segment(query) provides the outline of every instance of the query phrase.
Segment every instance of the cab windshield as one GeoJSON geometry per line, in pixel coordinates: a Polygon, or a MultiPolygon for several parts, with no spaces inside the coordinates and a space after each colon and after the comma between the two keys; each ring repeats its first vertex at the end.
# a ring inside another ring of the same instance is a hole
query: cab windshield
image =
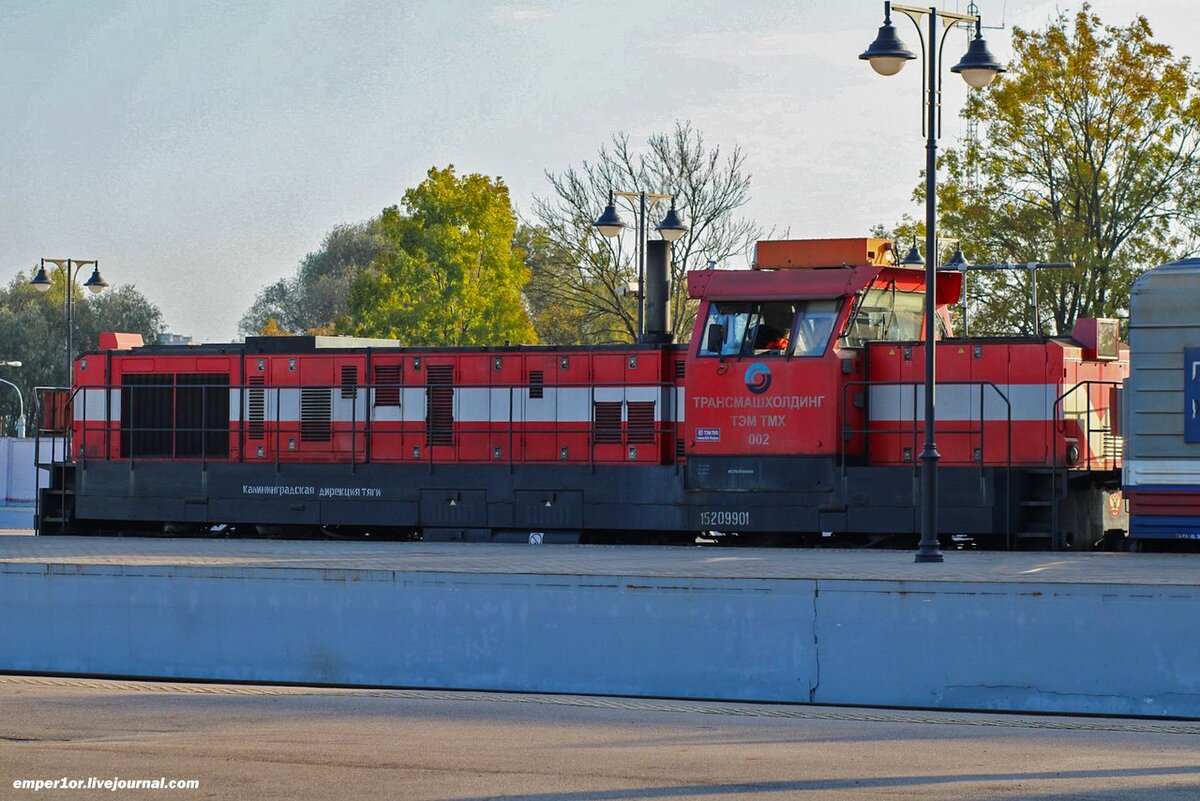
{"type": "Polygon", "coordinates": [[[710,304],[699,352],[699,356],[819,356],[824,353],[838,316],[840,299],[824,300],[751,302],[714,302],[710,304]]]}
{"type": "Polygon", "coordinates": [[[887,286],[867,289],[860,298],[843,335],[839,341],[839,346],[846,348],[861,348],[867,341],[914,341],[922,338],[924,292],[898,291],[891,282],[887,286]]]}

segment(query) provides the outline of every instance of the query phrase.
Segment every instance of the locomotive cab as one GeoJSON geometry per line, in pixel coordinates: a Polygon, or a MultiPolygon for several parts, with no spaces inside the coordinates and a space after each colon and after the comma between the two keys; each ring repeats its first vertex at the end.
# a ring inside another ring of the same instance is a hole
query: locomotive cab
{"type": "MultiPolygon", "coordinates": [[[[880,538],[919,530],[918,457],[924,435],[925,271],[896,265],[892,243],[874,239],[759,242],[753,271],[702,271],[689,274],[689,292],[701,302],[688,358],[680,436],[685,443],[687,488],[698,500],[700,521],[776,531],[800,530],[880,538]]],[[[1043,547],[1089,547],[1125,525],[1121,514],[1112,514],[1119,445],[1111,424],[1112,391],[1127,371],[1127,350],[1100,355],[1089,332],[1116,329],[1082,320],[1071,337],[955,337],[947,308],[961,299],[963,272],[939,270],[935,287],[937,374],[936,434],[942,487],[938,511],[947,530],[966,542],[1043,547]]]]}
{"type": "MultiPolygon", "coordinates": [[[[862,438],[854,434],[843,444],[842,428],[861,428],[862,406],[846,389],[864,378],[865,347],[871,342],[920,340],[923,328],[924,277],[922,271],[896,267],[890,241],[870,239],[760,242],[753,272],[702,271],[689,275],[691,295],[702,300],[689,354],[691,361],[686,387],[688,451],[697,455],[736,454],[758,456],[825,456],[862,453],[862,438]]],[[[939,275],[939,294],[957,298],[958,274],[939,275]]],[[[948,318],[940,318],[941,330],[948,330],[948,318]]],[[[943,314],[946,298],[938,297],[943,314]]]]}

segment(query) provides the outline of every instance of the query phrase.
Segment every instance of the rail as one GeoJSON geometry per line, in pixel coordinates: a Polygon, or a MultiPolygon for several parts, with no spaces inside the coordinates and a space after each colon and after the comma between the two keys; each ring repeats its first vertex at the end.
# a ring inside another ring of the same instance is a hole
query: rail
{"type": "MultiPolygon", "coordinates": [[[[925,422],[918,418],[917,411],[920,406],[918,392],[924,389],[921,382],[860,380],[848,382],[843,386],[840,407],[841,434],[838,446],[838,460],[843,491],[847,482],[848,455],[846,451],[847,444],[856,434],[868,438],[874,435],[911,435],[910,450],[914,476],[919,466],[918,444],[925,422]],[[912,393],[912,419],[909,426],[898,428],[885,428],[871,427],[870,391],[873,387],[909,387],[912,393]],[[854,387],[863,387],[864,428],[853,428],[848,425],[848,399],[854,387]]],[[[935,419],[935,435],[939,438],[958,436],[978,436],[978,449],[972,448],[972,463],[977,464],[982,481],[986,450],[985,431],[987,389],[994,391],[1005,407],[1005,429],[1004,456],[1006,510],[1005,515],[1006,546],[1012,548],[1012,411],[1010,399],[993,381],[938,381],[938,387],[957,386],[978,387],[978,429],[940,429],[935,419]]],[[[864,445],[864,453],[869,452],[869,439],[864,445]]]]}
{"type": "MultiPolygon", "coordinates": [[[[1078,391],[1085,388],[1085,408],[1082,415],[1085,421],[1082,431],[1087,450],[1080,453],[1080,458],[1089,470],[1114,470],[1118,468],[1123,439],[1112,433],[1111,417],[1108,425],[1093,424],[1091,396],[1091,387],[1096,386],[1106,387],[1110,390],[1119,387],[1121,382],[1101,380],[1087,380],[1075,384],[1057,397],[1053,405],[1052,411],[1057,433],[1066,434],[1068,424],[1066,401],[1078,391]],[[1100,437],[1099,459],[1096,458],[1097,449],[1093,448],[1093,434],[1100,437]],[[1099,462],[1099,466],[1093,467],[1093,462],[1099,462]]],[[[1078,410],[1071,410],[1077,425],[1080,417],[1078,410]]],[[[1055,466],[1059,465],[1057,451],[1055,457],[1055,466]]],[[[1072,467],[1068,457],[1066,467],[1072,467]]]]}
{"type": "MultiPolygon", "coordinates": [[[[631,461],[669,463],[677,433],[675,385],[669,382],[637,384],[613,383],[583,385],[424,383],[384,387],[400,399],[380,404],[378,384],[320,384],[301,387],[253,384],[92,385],[72,388],[65,401],[56,401],[65,420],[64,461],[119,460],[134,463],[157,459],[188,460],[200,462],[270,458],[278,468],[287,462],[319,459],[348,464],[352,470],[363,464],[423,461],[431,468],[442,462],[498,463],[561,462],[597,464],[631,461]],[[556,389],[587,393],[587,408],[565,409],[557,396],[552,408],[532,415],[527,402],[556,389]],[[160,416],[153,420],[133,399],[140,393],[171,393],[154,409],[160,416]],[[178,390],[195,392],[189,412],[199,425],[178,424],[178,390]],[[451,390],[444,429],[434,416],[434,391],[451,390]],[[530,440],[540,437],[564,439],[564,444],[551,450],[530,447],[530,440]],[[630,403],[652,403],[651,417],[630,418],[630,403]],[[619,404],[618,417],[600,420],[597,402],[619,404]],[[406,391],[424,395],[418,412],[407,411],[406,391]],[[306,399],[315,400],[322,413],[310,416],[303,411],[306,399]],[[250,409],[251,392],[260,393],[261,418],[250,409]],[[122,391],[121,412],[114,421],[113,390],[122,391]],[[486,390],[486,396],[465,400],[460,390],[486,390]],[[210,421],[210,409],[228,409],[228,414],[210,421]],[[400,409],[399,414],[380,418],[379,408],[400,409]],[[586,444],[586,456],[571,451],[586,444]],[[166,409],[170,423],[161,422],[166,409]],[[93,407],[102,401],[102,414],[93,407]],[[576,425],[564,432],[563,423],[576,425]]],[[[39,395],[38,434],[52,433],[45,425],[41,395],[64,388],[45,387],[39,395]]]]}
{"type": "MultiPolygon", "coordinates": [[[[1120,381],[1087,380],[1077,383],[1057,397],[1052,407],[1052,412],[1056,433],[1065,435],[1067,431],[1067,399],[1084,388],[1084,408],[1082,416],[1086,424],[1082,427],[1083,439],[1081,445],[1087,449],[1080,452],[1075,462],[1082,462],[1083,468],[1076,468],[1072,461],[1069,451],[1063,453],[1061,461],[1056,446],[1052,459],[1051,473],[1053,490],[1051,508],[1051,516],[1056,548],[1060,521],[1059,484],[1065,470],[1104,471],[1116,471],[1121,454],[1123,439],[1112,432],[1110,404],[1110,424],[1103,426],[1098,424],[1094,426],[1091,399],[1091,387],[1096,386],[1106,387],[1110,390],[1120,386],[1120,381]],[[1100,437],[1099,460],[1093,447],[1093,434],[1100,437]]],[[[1079,415],[1077,409],[1074,413],[1074,421],[1078,427],[1079,415]]]]}

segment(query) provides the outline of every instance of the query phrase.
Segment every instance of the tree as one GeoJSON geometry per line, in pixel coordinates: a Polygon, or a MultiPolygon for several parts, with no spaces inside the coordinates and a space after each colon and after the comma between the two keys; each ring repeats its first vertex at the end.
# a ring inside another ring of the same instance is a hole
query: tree
{"type": "MultiPolygon", "coordinates": [[[[1200,214],[1200,86],[1187,58],[1175,58],[1168,47],[1154,41],[1149,23],[1142,16],[1126,27],[1105,27],[1087,5],[1072,18],[1062,15],[1044,31],[1013,30],[1014,64],[995,89],[973,95],[963,114],[979,123],[984,135],[946,153],[942,160],[949,178],[940,191],[943,230],[961,238],[968,256],[975,262],[1075,261],[1077,268],[1039,273],[1040,314],[1060,332],[1069,332],[1077,318],[1127,314],[1130,285],[1139,272],[1194,248],[1200,214]]],[[[971,329],[983,332],[1029,330],[1029,276],[1023,272],[972,277],[971,329]]]]}
{"type": "MultiPolygon", "coordinates": [[[[608,241],[592,225],[607,203],[610,189],[669,193],[675,196],[677,210],[689,224],[689,232],[673,246],[670,307],[673,334],[684,340],[690,335],[697,306],[687,298],[686,272],[744,253],[764,233],[759,226],[735,214],[749,199],[750,174],[745,170],[745,154],[736,146],[725,156],[720,147],[707,145],[702,133],[687,123],[677,123],[671,132],[651,135],[645,152],[636,152],[628,135],[620,132],[599,152],[596,160],[558,174],[547,172],[552,194],[535,200],[533,215],[538,229],[531,252],[532,281],[525,291],[541,338],[563,344],[635,341],[637,310],[635,297],[622,289],[636,281],[636,245],[632,233],[608,241]]],[[[648,215],[651,230],[667,209],[661,206],[648,215]]],[[[632,224],[633,217],[626,210],[624,217],[632,224]]]]}
{"type": "Polygon", "coordinates": [[[475,174],[457,176],[452,165],[444,169],[430,168],[427,179],[405,193],[402,206],[384,209],[379,226],[385,245],[369,269],[358,272],[349,291],[349,315],[338,322],[338,332],[395,338],[412,345],[492,345],[538,341],[519,292],[529,279],[523,251],[514,244],[517,222],[504,181],[475,174]]]}
{"type": "Polygon", "coordinates": [[[239,324],[239,332],[249,335],[265,334],[270,326],[271,335],[315,333],[332,333],[334,321],[348,313],[349,288],[356,274],[370,265],[385,245],[380,233],[380,219],[376,218],[362,223],[338,225],[327,234],[318,250],[306,255],[301,261],[292,277],[279,280],[261,291],[239,324]]]}
{"type": "MultiPolygon", "coordinates": [[[[18,385],[24,398],[27,418],[31,421],[35,386],[62,386],[66,378],[66,326],[63,307],[64,278],[60,270],[52,273],[52,285],[48,291],[40,292],[30,284],[31,274],[19,273],[7,287],[0,288],[0,360],[22,361],[21,369],[0,368],[0,376],[18,385]]],[[[147,343],[154,343],[164,328],[161,311],[131,285],[118,286],[98,295],[86,294],[77,284],[73,289],[75,300],[73,345],[77,354],[98,349],[100,332],[116,331],[140,334],[147,343]]],[[[5,433],[14,433],[19,401],[10,387],[0,385],[0,413],[5,433]]]]}

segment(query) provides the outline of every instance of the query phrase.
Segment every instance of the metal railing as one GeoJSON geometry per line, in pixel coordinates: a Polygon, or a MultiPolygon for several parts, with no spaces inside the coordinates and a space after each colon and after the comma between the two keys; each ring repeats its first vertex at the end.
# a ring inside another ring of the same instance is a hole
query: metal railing
{"type": "MultiPolygon", "coordinates": [[[[123,399],[121,419],[113,420],[113,389],[133,396],[140,391],[171,391],[170,416],[175,415],[175,396],[182,385],[93,385],[73,388],[66,401],[66,460],[118,459],[132,463],[157,459],[198,461],[203,468],[209,461],[254,460],[260,443],[271,445],[269,456],[277,467],[291,461],[313,461],[314,457],[329,453],[330,461],[357,466],[374,462],[407,463],[422,461],[431,467],[439,462],[506,463],[538,462],[611,463],[629,461],[664,463],[674,461],[672,446],[679,433],[675,419],[677,385],[666,381],[649,384],[612,383],[577,385],[514,384],[405,384],[384,388],[402,393],[400,403],[378,404],[379,384],[328,384],[296,386],[249,384],[187,384],[185,389],[198,392],[199,426],[141,425],[136,416],[137,404],[123,399]],[[587,390],[587,409],[579,408],[570,420],[563,420],[557,406],[547,420],[525,422],[529,390],[587,390]],[[328,391],[329,415],[304,420],[299,399],[294,403],[297,419],[284,421],[285,391],[328,391]],[[584,460],[564,448],[552,457],[527,458],[524,439],[541,436],[568,437],[588,446],[584,460]],[[451,425],[447,431],[436,431],[431,421],[430,390],[452,390],[451,425]],[[488,390],[486,419],[461,422],[464,400],[459,390],[488,390]],[[401,414],[400,419],[380,420],[379,408],[404,408],[403,391],[424,391],[419,416],[401,414]],[[595,415],[598,392],[604,401],[621,403],[623,411],[618,428],[599,427],[595,415]],[[647,402],[645,392],[652,391],[656,416],[652,426],[631,427],[629,403],[647,402]],[[233,411],[236,396],[237,413],[209,424],[207,394],[216,391],[228,398],[218,405],[233,411]],[[263,393],[263,419],[249,419],[249,392],[263,393]],[[90,415],[89,400],[96,391],[104,393],[104,415],[90,415]],[[597,453],[597,448],[623,446],[623,457],[597,453]],[[229,436],[227,448],[210,448],[210,437],[229,436]],[[180,435],[194,435],[196,445],[180,450],[180,435]],[[337,416],[339,401],[349,404],[349,420],[337,416]],[[448,434],[450,445],[434,442],[437,433],[448,434]],[[390,439],[398,444],[387,456],[380,456],[390,439]],[[581,423],[580,429],[563,431],[563,422],[581,423]],[[167,437],[148,449],[147,436],[167,437]],[[495,405],[494,391],[501,390],[505,401],[495,405]],[[605,390],[621,390],[618,397],[605,398],[605,390]],[[323,429],[314,440],[312,426],[323,429]],[[415,450],[402,454],[399,448],[410,446],[415,450]],[[92,445],[99,433],[102,445],[92,445]],[[481,441],[486,437],[489,444],[481,450],[481,441]],[[349,437],[348,447],[337,444],[349,437]],[[401,430],[385,428],[390,422],[401,430]]],[[[39,405],[39,430],[43,427],[39,405]]]]}
{"type": "MultiPolygon", "coordinates": [[[[1124,439],[1112,433],[1111,410],[1110,404],[1110,421],[1107,426],[1093,425],[1091,390],[1093,386],[1109,387],[1110,392],[1122,382],[1099,380],[1087,380],[1075,384],[1056,398],[1052,411],[1056,433],[1064,435],[1064,447],[1068,424],[1066,400],[1083,388],[1085,405],[1082,415],[1085,419],[1085,424],[1081,429],[1085,451],[1081,451],[1076,462],[1082,464],[1082,468],[1071,463],[1069,450],[1065,450],[1060,461],[1056,440],[1051,469],[1052,490],[1051,503],[1051,517],[1055,548],[1059,547],[1060,500],[1059,483],[1064,471],[1090,472],[1095,471],[1114,471],[1118,469],[1124,439]],[[1093,435],[1099,436],[1101,441],[1100,454],[1098,460],[1092,445],[1093,435]]],[[[1078,425],[1079,412],[1074,412],[1074,422],[1078,425]]]]}
{"type": "MultiPolygon", "coordinates": [[[[913,474],[917,474],[920,463],[918,458],[919,440],[924,430],[924,419],[918,417],[918,410],[922,408],[918,395],[924,386],[922,382],[861,380],[848,382],[843,386],[839,412],[841,429],[838,447],[838,459],[843,493],[846,487],[848,462],[847,445],[856,434],[864,437],[863,454],[869,456],[870,446],[869,438],[876,435],[911,436],[910,454],[913,474]],[[912,420],[902,427],[880,428],[871,426],[870,389],[890,386],[911,388],[912,420]],[[848,425],[849,394],[854,387],[861,387],[863,392],[863,412],[864,428],[853,428],[848,425]]],[[[986,452],[986,410],[987,390],[992,390],[1004,405],[1005,413],[1004,423],[1005,429],[1003,468],[1005,472],[1005,495],[1009,509],[1005,512],[1006,542],[1011,548],[1012,530],[1011,493],[1012,489],[1012,411],[1010,399],[993,381],[938,381],[938,387],[957,386],[978,387],[978,428],[941,428],[937,424],[951,421],[935,420],[935,432],[938,439],[960,436],[979,437],[977,450],[971,442],[971,465],[977,465],[983,490],[986,494],[986,485],[982,484],[986,452]]],[[[967,423],[974,425],[974,418],[967,423]]]]}
{"type": "MultiPolygon", "coordinates": [[[[1052,411],[1057,433],[1066,435],[1068,423],[1066,401],[1079,390],[1085,390],[1085,408],[1082,415],[1085,419],[1085,425],[1080,427],[1087,450],[1081,453],[1079,460],[1086,466],[1080,469],[1105,471],[1118,469],[1123,443],[1123,438],[1112,433],[1111,417],[1108,425],[1093,425],[1093,407],[1091,401],[1091,390],[1093,386],[1107,387],[1110,391],[1120,386],[1122,382],[1107,380],[1086,380],[1076,384],[1058,396],[1054,402],[1052,411]],[[1093,434],[1100,437],[1101,445],[1098,459],[1092,445],[1093,434]],[[1099,462],[1099,466],[1093,466],[1094,462],[1099,462]]],[[[1059,466],[1058,454],[1056,450],[1053,466],[1059,466]]],[[[1074,419],[1078,425],[1079,411],[1073,411],[1074,419]]],[[[1073,468],[1072,464],[1068,463],[1062,466],[1073,468]]],[[[1064,457],[1064,462],[1070,461],[1064,457]]]]}

